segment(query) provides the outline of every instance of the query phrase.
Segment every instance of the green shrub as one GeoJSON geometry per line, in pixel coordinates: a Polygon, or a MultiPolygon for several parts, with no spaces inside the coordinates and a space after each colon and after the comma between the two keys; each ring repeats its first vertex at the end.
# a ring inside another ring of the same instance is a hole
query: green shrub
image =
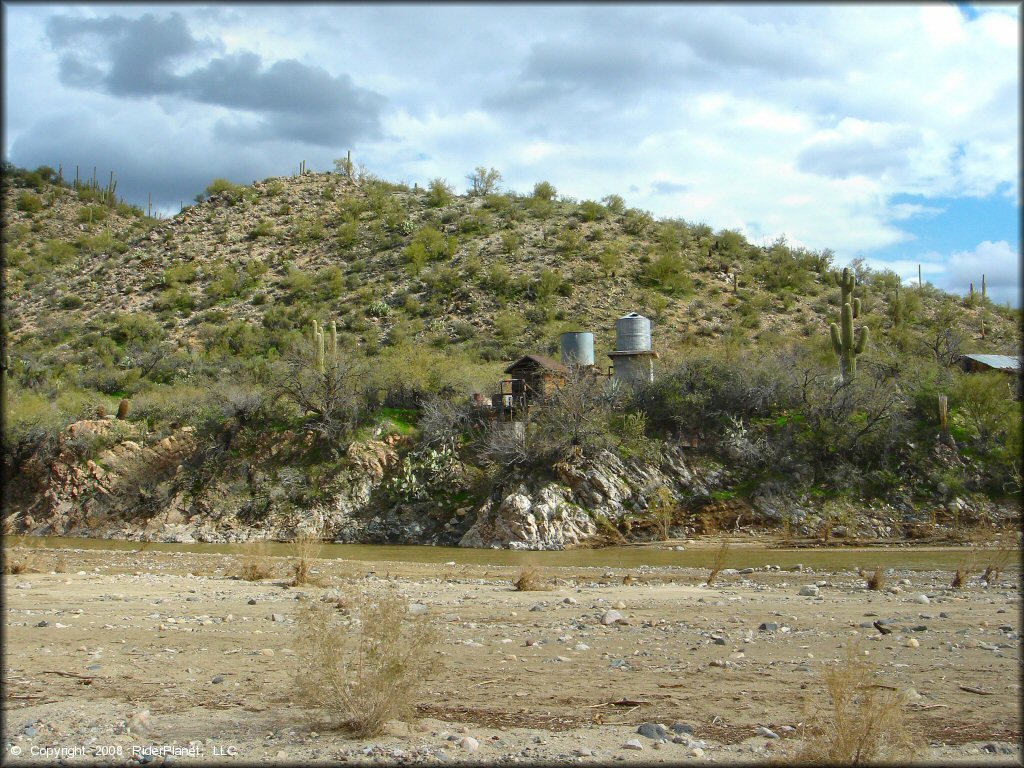
{"type": "Polygon", "coordinates": [[[595,201],[589,200],[584,200],[578,207],[577,213],[582,220],[588,222],[604,219],[607,215],[607,209],[603,206],[595,201]]]}
{"type": "Polygon", "coordinates": [[[448,184],[441,178],[434,178],[429,182],[427,191],[426,200],[428,206],[433,207],[442,207],[450,204],[453,198],[453,187],[448,184]]]}
{"type": "Polygon", "coordinates": [[[648,212],[633,208],[626,211],[622,223],[623,230],[627,233],[636,236],[644,236],[654,225],[654,218],[648,212]]]}
{"type": "Polygon", "coordinates": [[[973,438],[983,445],[1005,436],[1009,429],[1011,420],[1020,418],[1020,407],[1013,399],[1010,377],[1001,372],[993,372],[964,374],[955,380],[950,399],[952,420],[965,426],[973,438]]]}
{"type": "Polygon", "coordinates": [[[163,284],[169,287],[178,285],[182,283],[190,283],[195,281],[198,276],[198,270],[194,262],[181,262],[173,265],[165,269],[163,277],[163,284]]]}
{"type": "Polygon", "coordinates": [[[540,200],[551,201],[556,197],[557,191],[555,187],[550,183],[546,181],[542,181],[535,184],[532,194],[532,197],[540,200]]]}
{"type": "Polygon", "coordinates": [[[404,254],[408,262],[445,259],[450,258],[456,253],[457,241],[452,237],[446,237],[434,227],[427,225],[416,232],[410,244],[404,250],[404,254]]]}
{"type": "Polygon", "coordinates": [[[675,253],[662,252],[645,265],[641,271],[641,281],[645,284],[656,287],[667,293],[674,294],[681,294],[693,291],[693,281],[688,272],[688,266],[681,256],[675,253]]]}
{"type": "Polygon", "coordinates": [[[32,214],[40,212],[43,207],[43,201],[39,196],[29,192],[23,192],[18,196],[16,206],[19,211],[26,213],[32,214]]]}
{"type": "Polygon", "coordinates": [[[77,214],[77,221],[80,223],[87,223],[102,222],[107,218],[109,209],[105,206],[101,205],[92,205],[82,207],[77,214]]]}
{"type": "Polygon", "coordinates": [[[609,212],[619,215],[624,213],[625,209],[625,202],[623,198],[616,194],[610,194],[602,198],[602,201],[609,212]]]}
{"type": "Polygon", "coordinates": [[[276,233],[272,222],[268,220],[263,220],[250,230],[245,238],[251,241],[266,237],[271,237],[276,233]]]}
{"type": "Polygon", "coordinates": [[[344,221],[338,228],[336,234],[336,239],[339,246],[344,249],[350,248],[358,242],[359,228],[358,221],[344,221]]]}
{"type": "Polygon", "coordinates": [[[245,191],[245,187],[234,184],[227,180],[222,178],[216,178],[205,189],[206,196],[210,198],[220,195],[224,197],[230,204],[234,204],[242,200],[245,191]]]}

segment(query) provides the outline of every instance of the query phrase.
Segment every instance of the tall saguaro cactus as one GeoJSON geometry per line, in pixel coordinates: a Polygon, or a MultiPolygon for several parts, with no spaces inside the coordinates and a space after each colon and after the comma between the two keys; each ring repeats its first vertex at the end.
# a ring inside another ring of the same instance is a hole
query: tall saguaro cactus
{"type": "Polygon", "coordinates": [[[312,337],[316,358],[317,368],[320,373],[325,372],[325,340],[324,331],[319,328],[318,322],[314,319],[312,322],[312,337]]]}
{"type": "Polygon", "coordinates": [[[839,327],[836,323],[830,323],[830,334],[834,350],[840,359],[841,374],[844,382],[850,381],[856,372],[856,358],[865,350],[869,337],[869,329],[865,326],[861,327],[855,337],[853,319],[861,313],[861,299],[852,299],[852,293],[856,283],[855,275],[848,268],[844,268],[841,276],[836,275],[836,281],[842,292],[842,307],[839,327]]]}

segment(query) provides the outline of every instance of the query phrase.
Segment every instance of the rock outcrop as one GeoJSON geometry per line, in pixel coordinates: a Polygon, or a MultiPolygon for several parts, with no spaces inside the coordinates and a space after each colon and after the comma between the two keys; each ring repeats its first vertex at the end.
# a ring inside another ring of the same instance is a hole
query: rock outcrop
{"type": "Polygon", "coordinates": [[[141,442],[140,428],[129,422],[111,419],[77,421],[71,424],[58,435],[56,449],[51,453],[37,452],[23,470],[34,479],[38,489],[35,503],[21,516],[21,527],[27,532],[40,535],[96,535],[100,530],[110,528],[116,518],[146,518],[162,505],[154,497],[157,487],[177,472],[180,465],[197,447],[192,427],[184,427],[161,439],[148,444],[141,442]]]}
{"type": "Polygon", "coordinates": [[[591,460],[581,458],[557,464],[554,468],[557,480],[538,483],[522,482],[510,492],[500,492],[483,504],[476,514],[476,520],[459,542],[459,546],[549,550],[560,549],[586,544],[600,535],[603,520],[615,524],[632,514],[646,510],[650,499],[658,488],[666,488],[677,498],[708,493],[707,489],[687,465],[681,449],[668,449],[659,465],[646,464],[637,460],[625,461],[606,450],[591,460]]]}

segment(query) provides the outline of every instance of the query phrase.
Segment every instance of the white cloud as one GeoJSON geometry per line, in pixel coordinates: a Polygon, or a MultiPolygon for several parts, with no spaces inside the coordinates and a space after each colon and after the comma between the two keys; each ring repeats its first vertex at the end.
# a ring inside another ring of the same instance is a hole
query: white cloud
{"type": "MultiPolygon", "coordinates": [[[[784,234],[793,243],[833,248],[841,261],[910,239],[907,222],[922,226],[941,213],[927,198],[1019,196],[1019,6],[978,6],[979,17],[968,21],[954,6],[850,5],[743,6],[739,5],[563,6],[384,5],[243,6],[9,6],[5,45],[7,155],[19,165],[53,164],[56,149],[91,166],[87,153],[102,146],[105,158],[121,146],[120,173],[154,174],[154,143],[172,141],[161,186],[177,167],[200,169],[212,160],[236,169],[248,154],[252,159],[251,178],[290,171],[300,156],[324,170],[347,149],[377,175],[414,182],[441,176],[463,189],[466,174],[479,165],[501,169],[507,186],[527,193],[542,178],[578,199],[630,193],[626,203],[660,214],[742,229],[757,242],[784,234]],[[336,147],[304,148],[288,142],[227,142],[215,125],[239,124],[239,115],[164,99],[157,109],[65,87],[58,82],[56,55],[44,45],[45,20],[57,14],[84,18],[162,16],[182,13],[195,37],[214,43],[223,57],[251,50],[268,66],[290,58],[380,94],[388,102],[381,114],[383,137],[336,147]],[[41,128],[56,125],[61,143],[40,138],[41,128]],[[910,205],[897,199],[908,193],[925,198],[910,205]]],[[[929,265],[936,280],[956,263],[951,247],[929,265]]],[[[187,199],[201,189],[167,193],[187,199]]],[[[976,242],[1004,237],[979,232],[976,242]]]]}
{"type": "Polygon", "coordinates": [[[950,291],[962,294],[967,292],[970,283],[974,282],[976,290],[980,290],[982,278],[984,274],[988,295],[996,302],[1010,301],[1013,306],[1020,306],[1020,254],[1006,241],[985,241],[978,244],[972,251],[956,251],[948,258],[945,284],[943,287],[950,291]]]}

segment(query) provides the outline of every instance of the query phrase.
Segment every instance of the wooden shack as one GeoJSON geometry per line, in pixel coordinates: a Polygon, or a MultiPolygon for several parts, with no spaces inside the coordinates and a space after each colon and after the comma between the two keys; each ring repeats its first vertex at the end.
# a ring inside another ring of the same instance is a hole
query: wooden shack
{"type": "Polygon", "coordinates": [[[566,381],[569,371],[565,365],[551,358],[541,355],[526,355],[507,367],[504,372],[510,378],[502,383],[501,391],[503,395],[511,395],[514,402],[518,404],[541,400],[553,394],[566,381]]]}
{"type": "Polygon", "coordinates": [[[993,354],[964,354],[959,361],[960,365],[965,372],[972,373],[995,371],[999,371],[1010,374],[1021,374],[1021,357],[993,354]]]}

